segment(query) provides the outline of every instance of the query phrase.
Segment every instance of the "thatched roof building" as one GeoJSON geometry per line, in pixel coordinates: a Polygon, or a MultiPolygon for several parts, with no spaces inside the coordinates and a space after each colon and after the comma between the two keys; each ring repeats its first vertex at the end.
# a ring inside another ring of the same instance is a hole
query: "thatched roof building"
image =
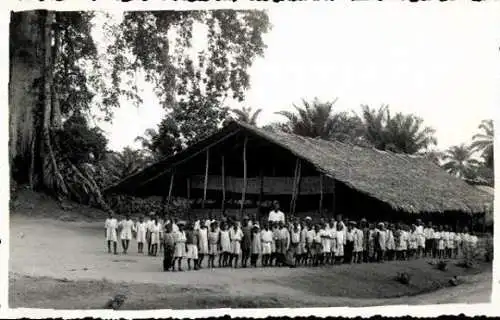
{"type": "Polygon", "coordinates": [[[294,210],[296,200],[303,204],[328,207],[333,203],[332,210],[338,209],[346,212],[363,201],[368,207],[358,207],[358,211],[375,210],[379,212],[395,211],[409,213],[433,213],[456,212],[471,214],[485,212],[485,205],[492,203],[493,195],[480,191],[446,172],[438,166],[422,157],[389,152],[333,141],[328,141],[279,132],[272,132],[239,122],[232,122],[218,132],[181,152],[158,162],[108,188],[105,193],[122,193],[143,196],[158,195],[191,197],[196,194],[204,199],[212,198],[223,199],[222,207],[231,193],[239,199],[258,198],[260,202],[267,197],[285,196],[292,199],[289,210],[294,210]],[[301,196],[308,199],[301,201],[301,196]]]}

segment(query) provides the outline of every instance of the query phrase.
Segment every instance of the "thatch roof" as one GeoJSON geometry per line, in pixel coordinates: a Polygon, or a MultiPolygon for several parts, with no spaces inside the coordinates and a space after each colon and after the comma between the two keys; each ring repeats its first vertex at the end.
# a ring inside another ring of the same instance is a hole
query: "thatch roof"
{"type": "Polygon", "coordinates": [[[131,190],[138,182],[153,178],[163,171],[168,170],[184,159],[206,148],[226,135],[234,134],[243,131],[247,134],[258,136],[287,150],[296,156],[310,163],[320,172],[356,190],[379,200],[389,205],[394,209],[411,213],[430,212],[459,211],[469,213],[485,212],[485,205],[492,202],[494,196],[480,191],[446,172],[441,168],[423,157],[395,153],[357,146],[340,142],[309,138],[287,133],[260,129],[244,123],[233,122],[217,133],[177,154],[167,158],[120,182],[106,190],[106,192],[121,192],[126,189],[131,190]]]}

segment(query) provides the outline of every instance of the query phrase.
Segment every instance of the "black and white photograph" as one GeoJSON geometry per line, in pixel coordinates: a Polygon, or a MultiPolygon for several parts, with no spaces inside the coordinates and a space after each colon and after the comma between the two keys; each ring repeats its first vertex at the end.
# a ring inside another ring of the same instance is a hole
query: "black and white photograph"
{"type": "Polygon", "coordinates": [[[8,304],[11,309],[23,308],[69,310],[162,310],[363,307],[409,305],[490,304],[493,278],[494,172],[494,119],[499,108],[500,20],[494,5],[472,3],[372,3],[361,1],[342,5],[335,3],[284,4],[247,9],[232,5],[218,9],[124,10],[30,10],[9,12],[8,151],[10,182],[9,219],[8,304]]]}

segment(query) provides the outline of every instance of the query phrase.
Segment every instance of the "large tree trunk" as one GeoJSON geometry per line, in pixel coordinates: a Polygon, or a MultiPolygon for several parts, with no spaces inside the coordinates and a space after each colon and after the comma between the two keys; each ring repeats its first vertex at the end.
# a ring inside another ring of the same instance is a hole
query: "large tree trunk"
{"type": "Polygon", "coordinates": [[[28,11],[11,14],[10,51],[9,104],[9,159],[12,167],[13,161],[18,156],[23,157],[23,162],[29,170],[23,170],[21,179],[30,183],[31,188],[35,187],[36,181],[35,176],[36,154],[38,149],[36,123],[36,111],[39,100],[44,63],[43,36],[43,11],[28,11]]]}

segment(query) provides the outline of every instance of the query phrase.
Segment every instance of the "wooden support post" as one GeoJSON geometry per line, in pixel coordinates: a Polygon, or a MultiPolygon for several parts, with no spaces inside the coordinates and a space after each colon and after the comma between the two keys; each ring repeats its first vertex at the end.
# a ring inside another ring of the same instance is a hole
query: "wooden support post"
{"type": "Polygon", "coordinates": [[[221,166],[222,184],[222,198],[221,209],[223,215],[225,212],[226,193],[225,179],[225,159],[224,155],[222,155],[221,160],[221,166]]]}
{"type": "Polygon", "coordinates": [[[246,194],[247,182],[247,146],[248,138],[246,135],[244,139],[243,150],[243,181],[242,196],[240,210],[240,221],[242,216],[244,210],[244,206],[246,194]]]}
{"type": "Polygon", "coordinates": [[[190,202],[191,196],[191,179],[189,176],[187,179],[187,198],[190,202]]]}
{"type": "Polygon", "coordinates": [[[167,200],[167,208],[171,207],[170,206],[172,194],[174,181],[175,173],[175,168],[174,168],[171,173],[170,183],[169,188],[167,200]]]}
{"type": "Polygon", "coordinates": [[[259,187],[260,185],[259,194],[259,207],[258,207],[256,220],[259,221],[260,221],[260,214],[263,207],[262,206],[264,195],[264,175],[263,170],[264,169],[260,168],[259,173],[259,187]]]}
{"type": "Polygon", "coordinates": [[[205,207],[206,197],[207,193],[208,181],[209,160],[210,150],[211,149],[207,149],[206,152],[206,161],[205,170],[204,187],[202,203],[202,209],[206,208],[205,207]]]}
{"type": "Polygon", "coordinates": [[[320,216],[322,217],[323,213],[323,196],[324,198],[323,189],[323,174],[320,174],[319,178],[320,192],[319,209],[320,216]]]}
{"type": "Polygon", "coordinates": [[[336,184],[334,179],[331,179],[332,187],[332,216],[335,217],[336,211],[335,213],[336,205],[336,184]]]}
{"type": "Polygon", "coordinates": [[[300,160],[301,159],[297,158],[295,168],[293,184],[292,196],[290,204],[290,214],[293,216],[295,212],[295,206],[297,194],[298,186],[298,181],[300,173],[300,164],[301,166],[300,160]]]}

